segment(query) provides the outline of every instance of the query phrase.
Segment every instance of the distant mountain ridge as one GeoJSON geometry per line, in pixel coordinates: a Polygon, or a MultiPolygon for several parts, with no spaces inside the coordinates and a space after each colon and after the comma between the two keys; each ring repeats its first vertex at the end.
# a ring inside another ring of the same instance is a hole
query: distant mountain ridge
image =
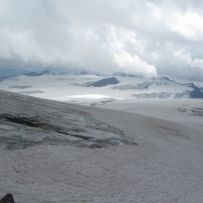
{"type": "Polygon", "coordinates": [[[118,79],[115,77],[108,77],[110,78],[106,78],[96,81],[97,82],[93,82],[87,85],[87,86],[91,87],[89,86],[96,87],[103,87],[109,85],[115,85],[119,83],[118,79]]]}
{"type": "Polygon", "coordinates": [[[147,91],[154,88],[165,88],[170,89],[170,92],[164,91],[166,92],[160,91],[152,92],[148,92],[137,94],[132,95],[138,98],[145,98],[143,97],[150,98],[169,98],[167,97],[181,98],[185,97],[192,98],[203,98],[203,93],[202,88],[197,86],[193,83],[180,83],[170,79],[167,77],[158,77],[156,78],[152,78],[147,81],[142,82],[135,84],[130,84],[117,86],[113,87],[113,89],[122,90],[122,91],[127,90],[136,90],[147,91]],[[184,88],[187,90],[180,92],[176,92],[176,87],[179,88],[184,88]]]}
{"type": "Polygon", "coordinates": [[[46,75],[51,73],[51,71],[47,70],[42,70],[44,71],[36,72],[32,71],[32,72],[25,73],[24,75],[29,76],[37,76],[46,75]]]}
{"type": "Polygon", "coordinates": [[[166,77],[155,77],[149,78],[130,74],[118,73],[107,75],[95,74],[85,71],[78,70],[76,71],[69,70],[65,71],[47,70],[26,72],[18,76],[24,76],[22,77],[14,76],[14,79],[10,79],[10,77],[2,79],[0,85],[0,89],[16,92],[23,94],[28,94],[32,96],[65,101],[70,101],[71,97],[71,101],[84,104],[88,101],[94,103],[94,98],[98,104],[98,94],[100,97],[100,102],[108,100],[108,102],[112,102],[112,99],[103,99],[106,98],[117,98],[113,100],[142,99],[153,98],[151,99],[158,98],[162,99],[173,98],[177,99],[180,98],[203,98],[203,87],[201,87],[201,82],[197,83],[198,84],[191,82],[185,83],[166,77]],[[21,89],[29,87],[29,91],[24,91],[21,89]],[[87,96],[91,94],[91,99],[87,96]]]}

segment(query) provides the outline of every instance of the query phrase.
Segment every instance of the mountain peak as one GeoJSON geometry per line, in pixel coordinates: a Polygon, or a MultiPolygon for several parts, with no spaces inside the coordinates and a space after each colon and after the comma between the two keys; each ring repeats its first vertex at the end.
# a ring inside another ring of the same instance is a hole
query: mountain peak
{"type": "Polygon", "coordinates": [[[96,87],[101,87],[109,85],[114,85],[119,83],[119,82],[116,77],[108,77],[110,78],[105,78],[98,81],[92,83],[87,86],[91,86],[96,87]]]}

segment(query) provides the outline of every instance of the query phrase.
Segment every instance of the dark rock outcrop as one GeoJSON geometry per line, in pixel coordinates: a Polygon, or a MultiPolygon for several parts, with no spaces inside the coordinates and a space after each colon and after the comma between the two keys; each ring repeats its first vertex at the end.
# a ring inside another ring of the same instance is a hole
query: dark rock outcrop
{"type": "Polygon", "coordinates": [[[0,198],[0,203],[15,203],[13,195],[10,193],[6,194],[1,200],[0,198]]]}
{"type": "Polygon", "coordinates": [[[119,83],[119,82],[116,77],[109,77],[111,78],[106,78],[92,83],[87,86],[97,87],[101,87],[109,85],[114,85],[119,83]]]}

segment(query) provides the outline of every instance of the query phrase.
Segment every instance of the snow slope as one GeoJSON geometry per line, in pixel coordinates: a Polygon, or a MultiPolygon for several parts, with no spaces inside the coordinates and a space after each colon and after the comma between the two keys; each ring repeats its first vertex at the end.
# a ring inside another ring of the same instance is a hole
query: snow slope
{"type": "MultiPolygon", "coordinates": [[[[203,126],[198,124],[202,121],[201,106],[191,104],[200,114],[187,114],[195,118],[191,126],[184,122],[171,119],[156,118],[152,109],[151,116],[142,115],[121,111],[73,105],[14,94],[0,90],[0,142],[0,196],[12,191],[17,202],[43,203],[48,202],[60,203],[64,202],[127,203],[137,202],[147,203],[151,202],[162,203],[190,202],[203,203],[203,197],[203,147],[203,126]],[[84,137],[92,138],[87,141],[84,137]],[[104,145],[100,141],[105,139],[104,145]],[[80,139],[79,143],[74,141],[80,139]],[[78,132],[81,136],[77,136],[78,132]]],[[[186,120],[190,119],[183,112],[182,115],[186,120]]],[[[171,116],[170,108],[167,108],[171,116]]]]}
{"type": "Polygon", "coordinates": [[[1,126],[0,131],[1,134],[0,139],[0,143],[5,144],[7,148],[17,147],[24,148],[28,145],[43,144],[51,144],[60,143],[77,146],[98,147],[102,147],[110,145],[117,145],[121,143],[130,144],[134,144],[134,142],[124,138],[122,130],[117,129],[105,123],[100,122],[81,108],[62,103],[58,103],[48,100],[43,100],[31,97],[13,94],[4,91],[0,91],[1,102],[0,111],[0,122],[1,126]]]}

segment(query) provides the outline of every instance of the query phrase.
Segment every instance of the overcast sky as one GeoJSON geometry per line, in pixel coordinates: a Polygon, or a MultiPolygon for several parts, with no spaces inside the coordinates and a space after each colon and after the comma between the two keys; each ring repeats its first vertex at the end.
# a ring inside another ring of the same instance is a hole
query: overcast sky
{"type": "Polygon", "coordinates": [[[16,61],[16,67],[20,67],[20,64],[38,64],[47,66],[62,67],[81,67],[87,68],[93,71],[110,72],[118,72],[122,71],[132,73],[149,76],[166,75],[175,77],[203,79],[203,0],[90,0],[0,0],[0,64],[8,65],[16,61]]]}

